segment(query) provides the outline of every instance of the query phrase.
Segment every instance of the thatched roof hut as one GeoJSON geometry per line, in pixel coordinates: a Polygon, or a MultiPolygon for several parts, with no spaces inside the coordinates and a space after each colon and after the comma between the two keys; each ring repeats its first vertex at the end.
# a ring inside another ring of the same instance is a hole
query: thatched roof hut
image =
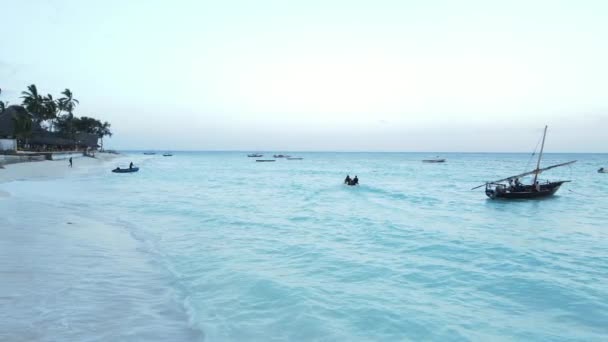
{"type": "Polygon", "coordinates": [[[15,138],[15,119],[20,115],[29,115],[26,110],[22,106],[12,105],[5,109],[0,115],[0,138],[15,138]]]}
{"type": "Polygon", "coordinates": [[[40,128],[35,128],[32,132],[32,134],[29,140],[29,144],[34,145],[40,145],[55,146],[66,147],[75,145],[73,140],[65,138],[57,133],[49,132],[40,128]]]}
{"type": "Polygon", "coordinates": [[[93,149],[97,149],[99,147],[98,142],[99,137],[95,134],[87,133],[79,133],[76,137],[76,145],[80,147],[84,147],[93,149]]]}

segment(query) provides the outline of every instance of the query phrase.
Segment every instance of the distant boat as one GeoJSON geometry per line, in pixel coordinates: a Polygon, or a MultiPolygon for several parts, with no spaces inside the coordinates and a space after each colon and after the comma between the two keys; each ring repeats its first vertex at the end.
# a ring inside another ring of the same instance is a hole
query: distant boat
{"type": "Polygon", "coordinates": [[[603,167],[597,170],[599,171],[596,172],[601,173],[608,173],[608,170],[607,170],[603,167]]]}
{"type": "Polygon", "coordinates": [[[165,157],[169,157],[174,155],[170,153],[166,153],[162,155],[165,157]]]}
{"type": "Polygon", "coordinates": [[[447,160],[443,159],[425,159],[427,160],[422,160],[422,162],[427,163],[443,163],[447,160]]]}
{"type": "Polygon", "coordinates": [[[260,159],[256,160],[256,162],[274,162],[277,160],[271,159],[260,159]]]}
{"type": "Polygon", "coordinates": [[[264,155],[260,154],[248,154],[247,157],[261,157],[264,155]]]}
{"type": "Polygon", "coordinates": [[[113,173],[129,173],[138,172],[139,170],[139,168],[138,167],[128,168],[120,169],[122,168],[118,167],[117,168],[112,170],[113,173]]]}
{"type": "Polygon", "coordinates": [[[154,155],[157,153],[153,152],[145,152],[142,154],[147,155],[154,155]]]}
{"type": "Polygon", "coordinates": [[[280,154],[276,155],[273,155],[274,158],[288,158],[291,156],[287,155],[280,154]]]}
{"type": "Polygon", "coordinates": [[[290,160],[303,160],[303,158],[299,157],[288,157],[285,159],[290,160]]]}
{"type": "Polygon", "coordinates": [[[538,182],[538,175],[542,172],[558,167],[573,164],[576,160],[550,166],[544,168],[540,168],[540,164],[542,157],[547,129],[545,125],[540,153],[538,159],[536,169],[521,174],[490,182],[484,184],[472,189],[476,189],[485,186],[485,192],[488,197],[492,199],[500,198],[503,199],[530,199],[546,197],[554,194],[560,188],[562,184],[571,181],[558,181],[542,183],[538,182]],[[529,175],[535,175],[531,185],[525,185],[520,183],[518,179],[529,175]]]}

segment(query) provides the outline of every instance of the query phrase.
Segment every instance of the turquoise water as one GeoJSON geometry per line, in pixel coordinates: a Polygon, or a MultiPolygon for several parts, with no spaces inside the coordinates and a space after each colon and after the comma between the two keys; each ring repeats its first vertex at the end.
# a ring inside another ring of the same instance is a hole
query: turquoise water
{"type": "Polygon", "coordinates": [[[572,179],[552,199],[508,202],[487,200],[482,188],[471,192],[473,186],[534,168],[527,154],[443,154],[446,164],[424,164],[419,161],[436,155],[409,153],[293,153],[305,160],[256,163],[244,153],[211,153],[176,153],[170,158],[132,153],[105,167],[61,179],[0,184],[12,196],[0,200],[0,308],[0,340],[154,340],[263,341],[276,340],[369,341],[424,340],[457,341],[475,340],[600,341],[608,338],[608,175],[595,173],[600,166],[608,166],[608,154],[546,154],[543,165],[578,159],[578,163],[543,174],[549,179],[572,179]],[[119,175],[108,172],[118,163],[127,164],[132,160],[142,168],[138,174],[119,175]],[[346,174],[360,176],[360,187],[342,186],[346,174]]]}

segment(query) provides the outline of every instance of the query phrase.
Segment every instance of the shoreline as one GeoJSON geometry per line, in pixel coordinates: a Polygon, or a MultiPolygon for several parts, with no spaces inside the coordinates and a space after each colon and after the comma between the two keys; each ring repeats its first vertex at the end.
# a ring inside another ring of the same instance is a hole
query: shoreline
{"type": "MultiPolygon", "coordinates": [[[[5,183],[22,180],[38,180],[62,178],[74,173],[80,173],[85,172],[97,166],[100,166],[109,161],[116,159],[119,155],[103,152],[97,152],[95,158],[82,156],[74,159],[73,167],[70,168],[67,160],[60,160],[26,161],[2,165],[0,169],[0,184],[5,183]]],[[[0,198],[6,196],[6,192],[0,192],[0,198]]]]}

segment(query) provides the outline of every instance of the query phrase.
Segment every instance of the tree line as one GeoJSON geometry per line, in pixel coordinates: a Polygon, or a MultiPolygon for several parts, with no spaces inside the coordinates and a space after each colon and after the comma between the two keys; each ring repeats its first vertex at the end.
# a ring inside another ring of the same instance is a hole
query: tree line
{"type": "MultiPolygon", "coordinates": [[[[82,133],[94,134],[101,139],[101,145],[103,149],[103,137],[112,135],[109,122],[102,122],[96,118],[86,116],[78,117],[74,115],[74,111],[79,102],[70,90],[66,88],[61,94],[62,96],[56,99],[50,94],[44,96],[40,94],[35,84],[31,84],[26,90],[21,93],[22,104],[19,106],[14,106],[16,115],[13,118],[15,125],[15,135],[19,138],[26,138],[31,135],[33,129],[37,128],[51,132],[54,132],[65,138],[75,140],[77,134],[82,133]]],[[[0,101],[0,114],[8,108],[8,104],[4,102],[0,101]]]]}

